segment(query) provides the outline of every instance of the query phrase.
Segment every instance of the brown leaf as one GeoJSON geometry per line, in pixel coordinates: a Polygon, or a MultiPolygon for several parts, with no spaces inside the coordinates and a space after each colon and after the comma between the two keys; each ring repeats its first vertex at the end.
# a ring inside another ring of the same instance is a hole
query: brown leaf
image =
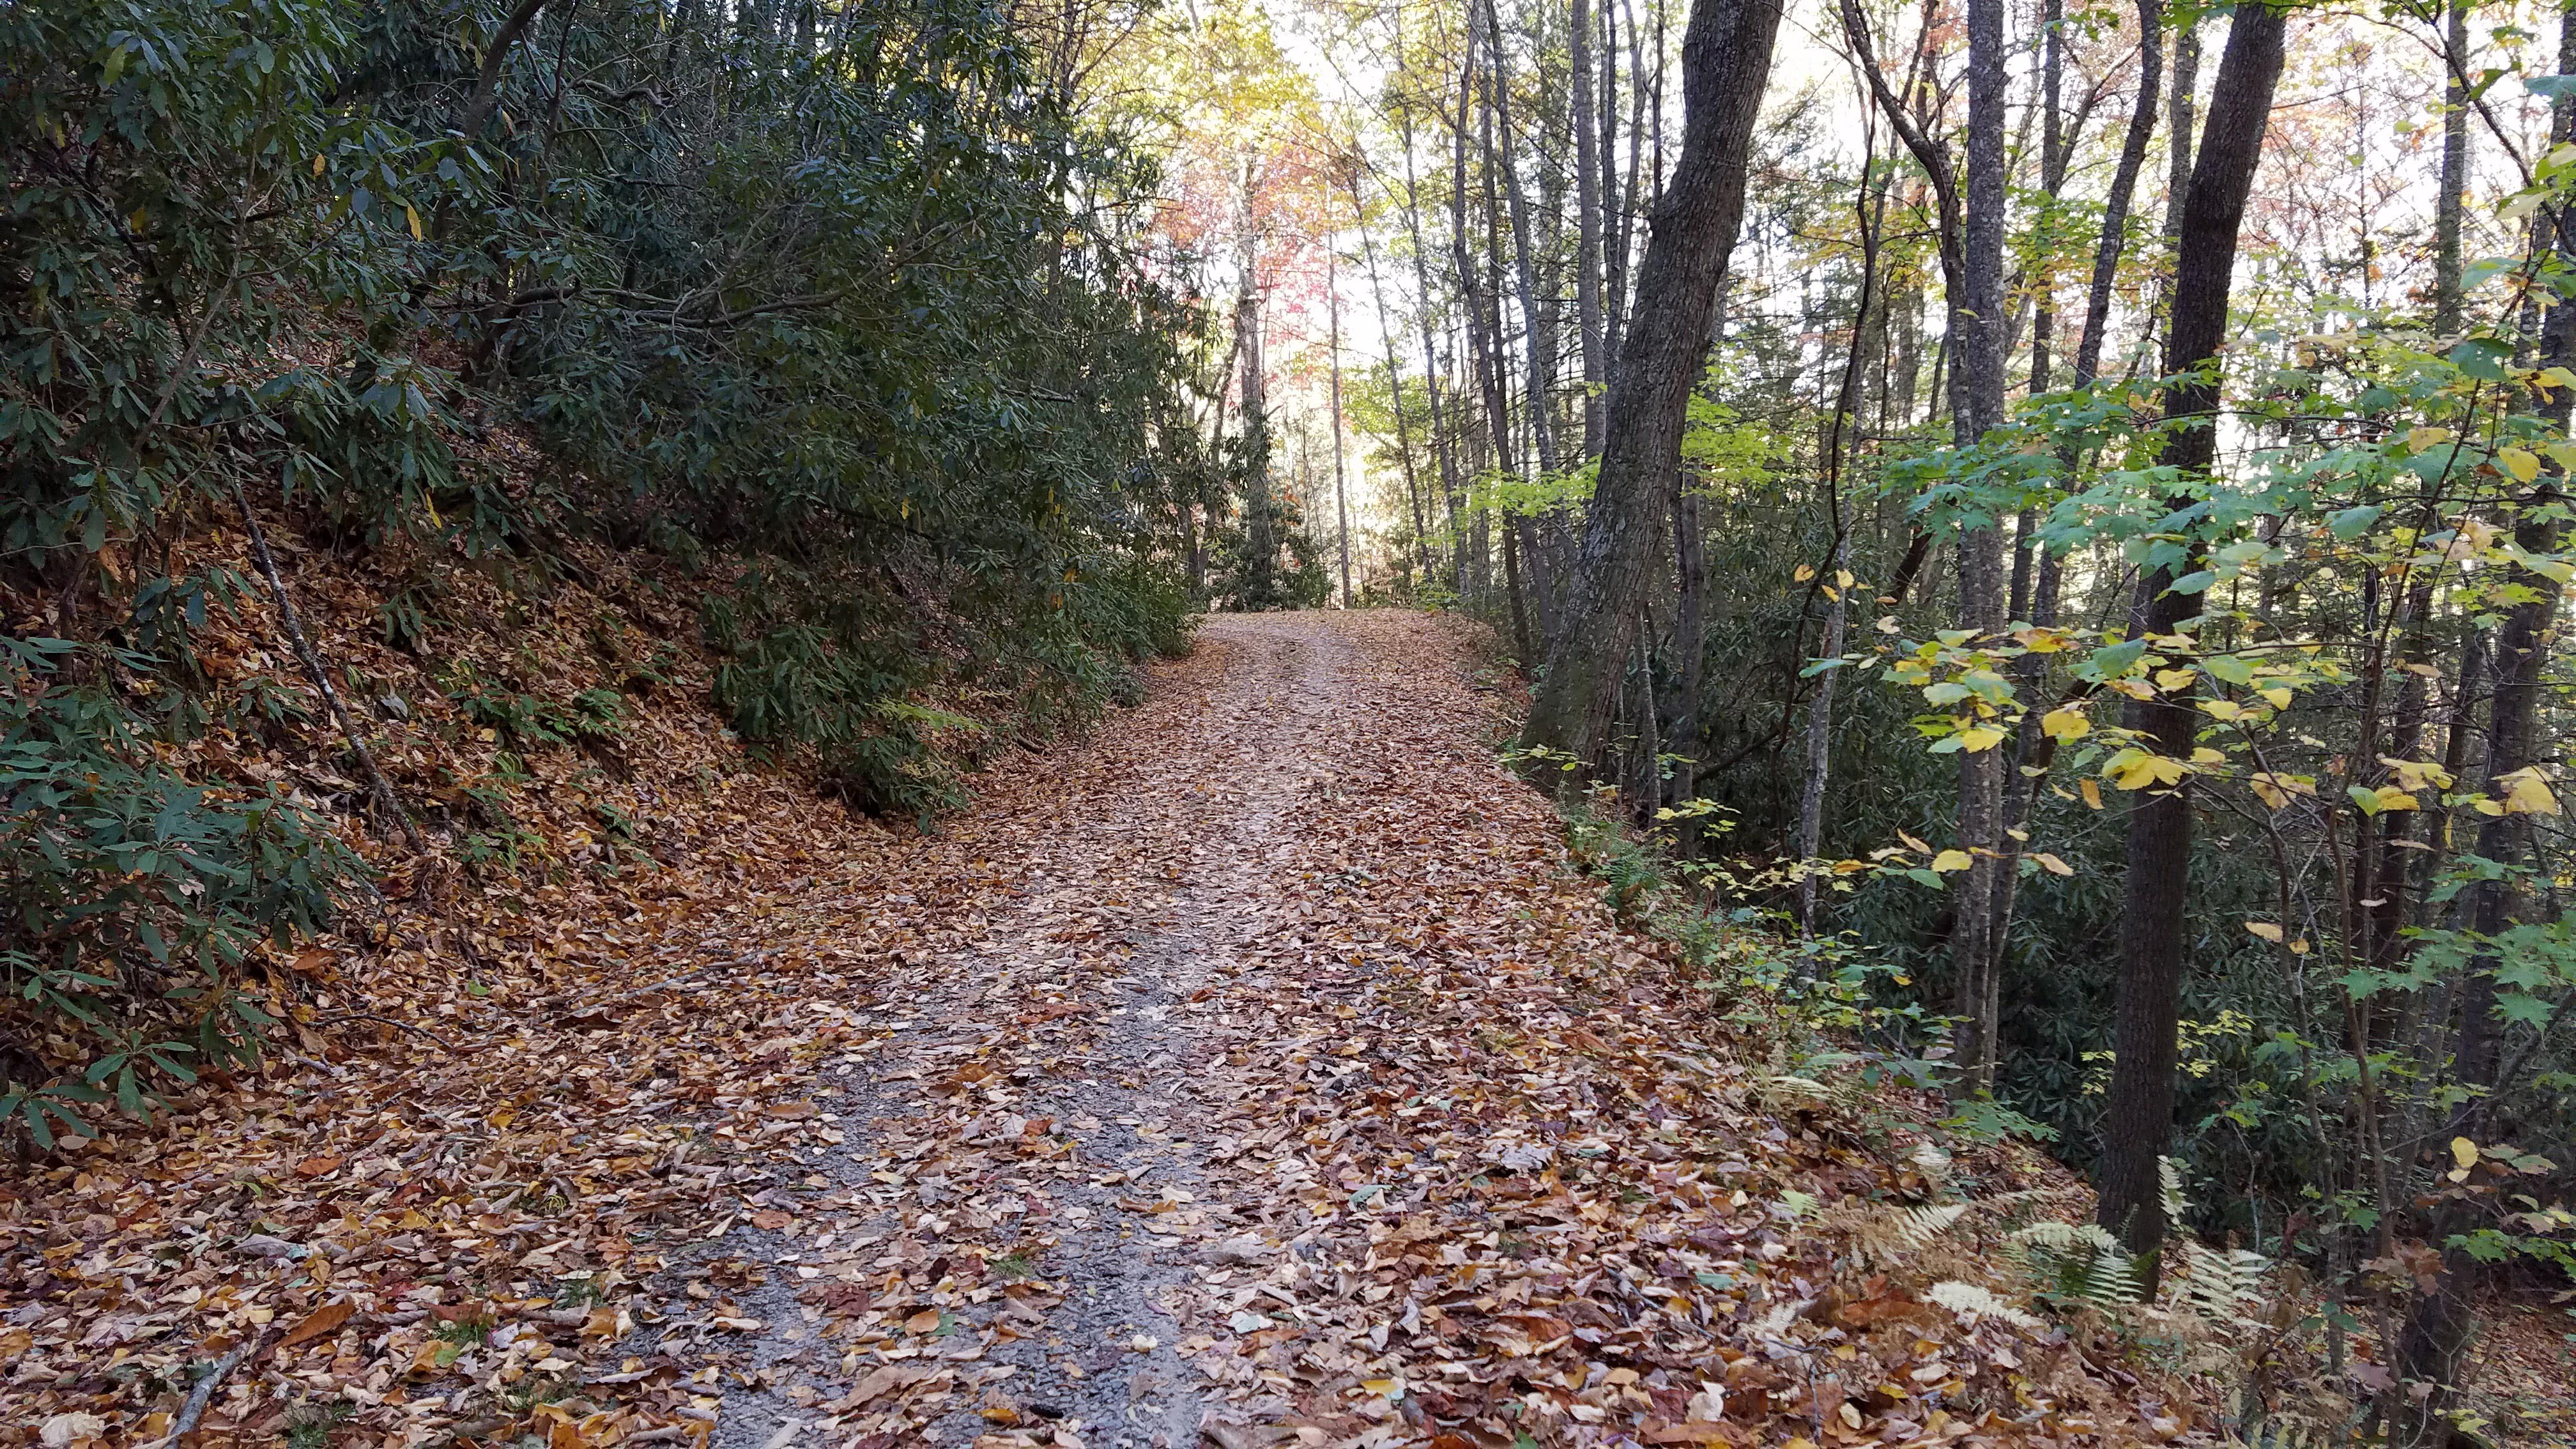
{"type": "Polygon", "coordinates": [[[292,1349],[335,1332],[349,1320],[355,1310],[351,1300],[343,1299],[325,1304],[293,1326],[279,1342],[280,1351],[292,1349]]]}
{"type": "Polygon", "coordinates": [[[297,1175],[308,1178],[317,1178],[337,1170],[343,1165],[345,1158],[338,1156],[319,1156],[305,1159],[298,1163],[294,1169],[297,1175]]]}
{"type": "Polygon", "coordinates": [[[796,1220],[792,1214],[775,1210],[763,1210],[753,1214],[751,1220],[754,1225],[766,1231],[778,1231],[791,1225],[796,1220]]]}
{"type": "Polygon", "coordinates": [[[820,1108],[810,1100],[770,1104],[765,1110],[770,1116],[785,1120],[801,1120],[819,1116],[820,1108]]]}

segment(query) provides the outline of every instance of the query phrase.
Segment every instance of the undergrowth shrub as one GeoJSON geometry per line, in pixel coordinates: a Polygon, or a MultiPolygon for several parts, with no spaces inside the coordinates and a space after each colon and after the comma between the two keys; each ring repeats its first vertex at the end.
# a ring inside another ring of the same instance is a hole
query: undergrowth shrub
{"type": "MultiPolygon", "coordinates": [[[[131,1113],[149,1112],[151,1080],[190,1081],[203,1064],[248,1061],[270,1016],[236,984],[236,968],[251,945],[265,938],[282,946],[321,927],[358,866],[322,819],[275,790],[211,789],[182,780],[156,761],[142,720],[102,687],[67,678],[85,653],[62,639],[8,639],[0,664],[0,900],[0,981],[18,1008],[0,1019],[0,1121],[21,1125],[39,1146],[50,1146],[57,1129],[86,1130],[80,1107],[112,1101],[131,1113]],[[52,1063],[84,1058],[80,1072],[58,1076],[52,1063]]],[[[92,663],[127,669],[150,661],[126,656],[92,663]]]]}
{"type": "MultiPolygon", "coordinates": [[[[186,572],[187,542],[266,509],[338,555],[395,564],[368,628],[427,664],[449,624],[425,557],[465,561],[504,589],[510,628],[534,627],[587,539],[657,551],[701,590],[714,702],[753,750],[796,762],[864,809],[925,816],[961,799],[960,764],[1016,719],[1047,730],[1135,696],[1134,661],[1184,648],[1191,610],[1178,535],[1224,469],[1201,445],[1183,387],[1200,317],[1147,237],[1158,192],[1151,166],[1075,117],[996,8],[971,0],[910,0],[744,13],[625,0],[549,6],[503,47],[504,0],[32,0],[0,8],[0,154],[11,202],[0,245],[0,616],[8,625],[8,861],[0,870],[9,997],[0,1010],[10,1112],[39,1140],[101,1094],[126,1106],[251,1042],[261,1022],[237,984],[254,944],[317,929],[358,867],[319,810],[234,781],[188,779],[154,753],[234,722],[281,752],[334,725],[311,681],[274,672],[217,684],[192,648],[207,609],[252,592],[238,577],[186,572]]],[[[612,757],[627,716],[616,691],[513,684],[450,663],[438,681],[474,729],[493,731],[503,777],[559,748],[612,757]]],[[[454,780],[412,807],[479,876],[547,867],[545,842],[481,781],[454,780]]],[[[615,689],[639,694],[676,679],[669,649],[609,663],[615,689]]]]}

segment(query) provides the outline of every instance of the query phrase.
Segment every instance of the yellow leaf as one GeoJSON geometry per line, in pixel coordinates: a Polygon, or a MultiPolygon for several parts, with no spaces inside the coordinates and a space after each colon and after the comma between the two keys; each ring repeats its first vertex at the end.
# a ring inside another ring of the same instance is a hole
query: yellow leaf
{"type": "Polygon", "coordinates": [[[1837,570],[1836,581],[1840,588],[1847,589],[1853,587],[1856,582],[1856,576],[1847,569],[1837,570]]]}
{"type": "Polygon", "coordinates": [[[2406,439],[2406,447],[2410,453],[2419,453],[2451,440],[2455,434],[2449,428],[2418,425],[2410,429],[2406,439]]]}
{"type": "Polygon", "coordinates": [[[2071,876],[2075,873],[2072,867],[2054,854],[2042,852],[2034,854],[2032,858],[2047,872],[2060,876],[2071,876]]]}
{"type": "Polygon", "coordinates": [[[2249,932],[2264,940],[2277,944],[2281,943],[2284,937],[2284,930],[2280,925],[2268,922],[2249,921],[2244,924],[2249,932]]]}
{"type": "Polygon", "coordinates": [[[1935,872],[1948,873],[1969,869],[1973,863],[1971,856],[1964,850],[1953,848],[1943,850],[1936,855],[1930,866],[1935,872]]]}
{"type": "Polygon", "coordinates": [[[2156,671],[2154,681],[2157,689],[2168,692],[2179,690],[2192,684],[2197,678],[2196,671],[2185,668],[2170,668],[2156,671]]]}
{"type": "Polygon", "coordinates": [[[2449,1146],[2456,1165],[2461,1168],[2473,1167],[2480,1158],[2479,1148],[2467,1137],[2454,1137],[2450,1142],[2449,1146]]]}
{"type": "Polygon", "coordinates": [[[2113,757],[2104,767],[2112,774],[2112,782],[2116,788],[2130,791],[2178,783],[2188,771],[2184,762],[2130,748],[2113,757]]]}
{"type": "Polygon", "coordinates": [[[318,178],[323,174],[327,160],[323,154],[317,153],[313,158],[312,174],[318,178]]]}
{"type": "Polygon", "coordinates": [[[2242,706],[2232,701],[2221,699],[2202,700],[2200,707],[2213,718],[2223,722],[2233,722],[2246,714],[2242,706]]]}
{"type": "Polygon", "coordinates": [[[2041,722],[2043,732],[2048,738],[2062,741],[2080,738],[2089,733],[2091,728],[2089,718],[2080,708],[2062,707],[2044,715],[2041,722]]]}
{"type": "Polygon", "coordinates": [[[415,240],[421,240],[423,236],[423,230],[421,221],[417,212],[412,206],[406,204],[404,209],[410,233],[415,240]]]}
{"type": "Polygon", "coordinates": [[[1919,852],[1930,853],[1932,849],[1926,842],[1898,828],[1896,832],[1902,842],[1911,848],[1919,852]]]}
{"type": "Polygon", "coordinates": [[[2095,780],[2087,778],[2080,781],[2078,787],[2085,803],[2090,809],[2099,810],[2103,808],[2103,800],[2095,780]]]}
{"type": "Polygon", "coordinates": [[[2397,777],[2399,786],[2409,792],[2427,788],[2446,789],[2454,782],[2450,773],[2434,762],[2404,760],[2384,755],[2379,757],[2381,763],[2389,767],[2397,777]]]}
{"type": "Polygon", "coordinates": [[[1815,576],[1816,570],[1810,565],[1801,563],[1793,570],[1793,582],[1806,582],[1815,576]]]}
{"type": "Polygon", "coordinates": [[[2277,710],[2286,710],[2292,701],[2292,691],[2285,687],[2275,685],[2264,687],[2258,691],[2265,700],[2277,710]]]}
{"type": "Polygon", "coordinates": [[[2194,749],[2191,759],[2194,764],[2211,764],[2224,763],[2225,757],[2223,753],[2211,747],[2201,746],[2194,749]]]}
{"type": "Polygon", "coordinates": [[[1978,725],[1959,732],[1962,749],[1970,753],[1979,752],[1995,747],[2007,737],[2003,730],[1985,725],[1978,725]]]}
{"type": "Polygon", "coordinates": [[[2303,937],[2290,943],[2288,950],[2295,956],[2304,956],[2312,950],[2311,943],[2303,937]]]}
{"type": "Polygon", "coordinates": [[[2536,766],[2528,766],[2500,778],[2499,782],[2509,786],[2503,800],[2504,812],[2552,815],[2558,813],[2558,804],[2536,766]]]}
{"type": "Polygon", "coordinates": [[[2397,786],[2383,786],[2376,789],[2375,794],[2379,811],[2398,811],[2419,809],[2416,797],[2397,786]]]}
{"type": "Polygon", "coordinates": [[[2533,453],[2518,447],[2508,446],[2498,450],[2497,459],[2517,481],[2527,483],[2533,481],[2539,472],[2539,460],[2533,453]]]}
{"type": "Polygon", "coordinates": [[[2315,793],[2314,785],[2307,777],[2259,771],[2250,776],[2250,785],[2269,808],[2279,809],[2293,796],[2313,797],[2315,793]]]}

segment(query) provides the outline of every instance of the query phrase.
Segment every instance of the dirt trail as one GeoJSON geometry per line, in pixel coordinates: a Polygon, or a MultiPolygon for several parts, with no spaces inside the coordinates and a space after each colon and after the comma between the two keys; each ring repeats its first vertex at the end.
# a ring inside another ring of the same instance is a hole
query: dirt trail
{"type": "MultiPolygon", "coordinates": [[[[1930,1280],[1850,1255],[1849,1228],[1944,1190],[1920,1167],[1927,1107],[1883,1090],[1867,1108],[1772,1095],[1761,1028],[1747,1037],[1673,948],[1622,928],[1594,883],[1569,870],[1555,813],[1496,759],[1507,721],[1463,634],[1417,614],[1219,616],[1190,660],[1160,670],[1149,704],[935,843],[910,870],[997,882],[1003,896],[923,921],[927,950],[897,952],[875,1027],[828,1107],[846,1139],[810,1167],[784,1233],[741,1227],[699,1250],[768,1260],[777,1274],[731,1308],[675,1321],[653,1361],[687,1364],[713,1349],[718,1449],[878,1449],[923,1441],[1002,1449],[1268,1449],[1525,1449],[1537,1445],[2145,1442],[2186,1425],[2152,1382],[2106,1383],[2074,1348],[1995,1318],[1961,1319],[1920,1296],[1930,1280]]],[[[2029,1183],[2011,1159],[1933,1154],[1970,1191],[2029,1183]]]]}
{"type": "MultiPolygon", "coordinates": [[[[715,819],[765,859],[703,851],[603,919],[543,890],[514,924],[536,969],[438,1008],[475,1046],[451,1055],[409,1039],[211,1094],[167,1132],[103,1139],[0,1211],[0,1259],[39,1288],[0,1307],[0,1341],[19,1357],[0,1399],[71,1449],[106,1449],[159,1436],[212,1356],[246,1341],[261,1349],[211,1397],[199,1449],[277,1439],[340,1449],[890,1448],[928,1442],[988,1449],[1530,1449],[1530,1445],[2136,1443],[2180,1434],[2193,1411],[2148,1377],[2100,1372],[2066,1336],[1926,1302],[1934,1270],[1853,1252],[1853,1230],[1906,1203],[2068,1182],[2002,1149],[1923,1154],[1938,1104],[1853,1085],[1782,1095],[1783,1024],[1714,969],[1616,922],[1597,883],[1570,869],[1557,815],[1496,759],[1507,710],[1464,625],[1393,612],[1214,617],[1191,657],[1154,666],[1147,699],[1072,745],[986,772],[974,808],[923,837],[770,801],[715,819]]],[[[1994,1223],[1966,1220],[1936,1272],[1982,1274],[1994,1223]]]]}
{"type": "MultiPolygon", "coordinates": [[[[932,956],[876,1079],[822,1099],[838,1118],[867,1124],[813,1168],[882,1210],[871,1216],[843,1215],[845,1240],[935,1253],[961,1200],[966,1218],[1017,1219],[1043,1246],[1020,1253],[1040,1296],[1063,1299],[1042,1316],[970,1305],[954,1351],[930,1355],[1059,1440],[1161,1449],[1192,1443],[1212,1407],[1174,1348],[1185,1331],[1172,1298],[1210,1264],[1258,1262],[1277,1250],[1252,1235],[1208,1245],[1157,1228],[1157,1208],[1201,1229],[1213,1216],[1200,1208],[1205,1125],[1222,1105],[1197,1089],[1230,1015],[1206,984],[1244,971],[1239,952],[1293,887],[1279,878],[1303,809],[1331,796],[1372,725],[1346,688],[1355,645],[1316,615],[1216,619],[1202,635],[1200,674],[1210,681],[1066,763],[1053,819],[979,819],[955,831],[959,841],[1016,850],[1011,904],[962,949],[932,956]],[[966,1104],[934,1090],[963,1058],[987,1068],[976,1106],[1003,1114],[1004,1135],[1071,1145],[1057,1172],[1007,1177],[970,1199],[936,1173],[905,1191],[876,1186],[886,1137],[936,1137],[953,1129],[966,1104]],[[1029,1037],[1028,1030],[1071,1020],[1088,1026],[1076,1041],[1029,1037]],[[1038,1332],[992,1344],[995,1321],[1038,1332]]],[[[746,1356],[771,1385],[726,1401],[716,1442],[748,1449],[832,1433],[815,1410],[792,1399],[819,1315],[799,1309],[796,1248],[778,1234],[742,1229],[790,1271],[741,1301],[766,1327],[746,1356]]],[[[968,1438],[991,1427],[969,1400],[933,1425],[934,1438],[968,1438]]],[[[1218,1209],[1212,1219],[1234,1224],[1250,1215],[1218,1209]]]]}

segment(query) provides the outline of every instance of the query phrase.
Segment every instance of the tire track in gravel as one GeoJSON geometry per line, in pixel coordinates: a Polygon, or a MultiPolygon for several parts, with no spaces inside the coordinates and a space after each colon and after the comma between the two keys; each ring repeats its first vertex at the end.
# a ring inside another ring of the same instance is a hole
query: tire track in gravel
{"type": "MultiPolygon", "coordinates": [[[[741,1223],[691,1253],[697,1263],[750,1256],[774,1265],[765,1284],[726,1296],[734,1323],[757,1322],[717,1381],[715,1449],[963,1441],[982,1435],[1106,1449],[1181,1449],[1195,1441],[1210,1407],[1175,1348],[1183,1327],[1170,1311],[1219,1241],[1251,1220],[1240,1209],[1202,1202],[1203,1132],[1216,1107],[1195,1090],[1197,1067],[1222,1049],[1194,1005],[1261,926],[1260,902],[1303,804],[1336,768],[1330,754],[1350,643],[1313,621],[1236,617],[1212,622],[1204,649],[1223,651],[1222,677],[1168,734],[1146,720],[1066,766],[1066,787],[1046,820],[980,819],[960,828],[959,858],[984,845],[1017,868],[1016,898],[963,948],[914,964],[919,989],[887,1003],[880,1050],[860,1057],[874,1077],[815,1095],[845,1137],[804,1181],[823,1196],[779,1232],[741,1223]],[[937,1309],[937,1328],[867,1352],[830,1342],[831,1319],[807,1298],[818,1282],[866,1287],[887,1272],[952,1269],[973,1252],[991,1289],[996,1261],[1035,1276],[937,1309]],[[910,1176],[889,1149],[927,1142],[1030,1140],[1069,1143],[1066,1160],[961,1181],[937,1170],[910,1176]],[[1130,925],[1082,938],[1113,909],[1130,925]],[[1070,1040],[1042,1041],[1043,1028],[1071,1023],[1070,1040]]],[[[774,1191],[752,1202],[798,1206],[774,1191]]]]}

